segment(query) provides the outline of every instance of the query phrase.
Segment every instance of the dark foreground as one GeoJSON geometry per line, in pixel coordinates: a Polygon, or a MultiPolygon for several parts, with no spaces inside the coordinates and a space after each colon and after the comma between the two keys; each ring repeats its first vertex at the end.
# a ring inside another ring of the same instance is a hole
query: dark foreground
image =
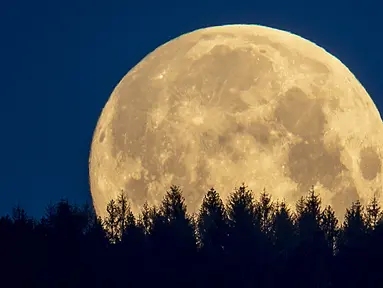
{"type": "Polygon", "coordinates": [[[13,215],[0,218],[0,287],[168,287],[305,287],[382,287],[380,276],[383,266],[383,224],[381,210],[375,198],[365,208],[357,201],[347,210],[343,224],[338,222],[331,207],[321,207],[320,199],[313,190],[298,202],[293,212],[283,203],[274,203],[267,193],[263,192],[254,199],[254,194],[243,185],[231,194],[227,207],[223,205],[218,193],[212,188],[206,195],[198,215],[192,216],[187,215],[182,193],[178,187],[172,185],[160,207],[144,207],[142,214],[135,219],[124,195],[109,203],[107,219],[97,218],[90,206],[77,207],[64,200],[48,208],[45,216],[39,221],[28,217],[21,207],[14,208],[13,215]]]}

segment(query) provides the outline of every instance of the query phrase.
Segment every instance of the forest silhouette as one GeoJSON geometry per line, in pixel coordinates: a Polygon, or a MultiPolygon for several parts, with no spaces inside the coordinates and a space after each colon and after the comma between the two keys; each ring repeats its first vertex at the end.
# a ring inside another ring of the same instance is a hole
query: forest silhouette
{"type": "Polygon", "coordinates": [[[284,202],[273,200],[266,190],[255,194],[243,184],[233,190],[225,205],[218,192],[212,187],[205,195],[199,212],[189,216],[180,186],[171,186],[159,206],[144,205],[139,215],[133,214],[126,196],[122,193],[107,205],[107,216],[103,219],[97,217],[91,205],[72,205],[66,199],[48,206],[44,216],[38,220],[28,216],[23,208],[15,207],[12,214],[0,218],[1,287],[207,287],[316,287],[380,287],[378,276],[383,266],[383,222],[382,211],[375,196],[365,207],[356,201],[346,211],[343,222],[339,223],[331,206],[322,207],[320,198],[313,188],[291,208],[284,202]]]}

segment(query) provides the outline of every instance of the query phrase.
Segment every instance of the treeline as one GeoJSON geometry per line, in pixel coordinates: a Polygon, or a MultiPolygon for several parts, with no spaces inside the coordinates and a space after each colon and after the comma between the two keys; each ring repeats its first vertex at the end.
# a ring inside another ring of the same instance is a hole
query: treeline
{"type": "Polygon", "coordinates": [[[381,287],[379,274],[383,267],[383,230],[382,211],[375,196],[365,208],[358,201],[347,209],[343,223],[339,223],[331,206],[322,207],[320,198],[313,189],[296,203],[296,207],[292,210],[283,202],[274,201],[265,191],[256,196],[244,184],[233,190],[225,206],[217,191],[212,188],[207,192],[197,215],[188,215],[181,189],[172,185],[158,207],[144,206],[141,214],[136,217],[131,211],[128,199],[122,194],[108,204],[106,219],[99,219],[89,205],[80,206],[73,205],[64,200],[48,207],[45,216],[38,220],[32,218],[20,207],[16,207],[11,216],[0,217],[0,277],[2,287],[186,287],[345,287],[381,287]]]}

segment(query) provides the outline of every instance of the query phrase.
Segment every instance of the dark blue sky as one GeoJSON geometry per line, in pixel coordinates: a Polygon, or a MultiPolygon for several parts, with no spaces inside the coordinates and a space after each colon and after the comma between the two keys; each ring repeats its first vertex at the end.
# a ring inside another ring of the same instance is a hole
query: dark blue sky
{"type": "Polygon", "coordinates": [[[87,0],[69,1],[22,1],[3,1],[0,5],[0,61],[1,133],[0,150],[2,154],[0,165],[0,214],[9,213],[13,205],[20,203],[31,215],[40,216],[48,203],[65,197],[74,202],[81,203],[91,200],[88,183],[88,159],[91,137],[101,110],[115,86],[127,72],[147,54],[163,43],[186,32],[213,25],[244,23],[260,24],[290,31],[317,43],[345,63],[365,87],[381,111],[383,107],[383,16],[383,1],[377,0],[287,1],[283,0],[245,1],[112,1],[87,0]]]}

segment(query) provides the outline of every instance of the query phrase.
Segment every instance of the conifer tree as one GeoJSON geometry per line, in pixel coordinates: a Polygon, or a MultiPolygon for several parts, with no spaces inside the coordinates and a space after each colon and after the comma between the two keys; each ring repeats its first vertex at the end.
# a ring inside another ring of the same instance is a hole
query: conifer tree
{"type": "Polygon", "coordinates": [[[133,213],[130,204],[125,207],[124,213],[125,215],[120,217],[124,217],[124,222],[123,227],[123,231],[120,225],[122,235],[121,236],[121,240],[125,246],[129,247],[134,249],[135,251],[129,253],[135,253],[138,257],[138,253],[143,253],[142,250],[145,249],[145,232],[144,227],[140,226],[133,213]]]}
{"type": "MultiPolygon", "coordinates": [[[[373,275],[380,275],[381,271],[381,265],[379,265],[383,258],[383,247],[382,243],[383,239],[383,221],[381,220],[377,221],[375,225],[370,225],[375,222],[370,220],[378,218],[378,217],[375,218],[376,211],[371,218],[366,221],[370,221],[369,226],[369,237],[367,245],[363,246],[363,251],[365,255],[363,265],[364,270],[366,273],[365,279],[365,283],[366,287],[372,287],[377,286],[376,283],[378,280],[380,278],[373,275]]],[[[372,200],[369,205],[373,204],[374,200],[372,200]]]]}
{"type": "Polygon", "coordinates": [[[331,277],[331,270],[329,264],[331,260],[332,254],[326,243],[324,233],[321,229],[322,214],[321,207],[321,199],[315,192],[313,187],[311,187],[306,197],[296,205],[298,206],[296,218],[299,238],[299,242],[294,254],[293,260],[291,266],[302,271],[302,277],[296,278],[294,281],[294,286],[304,287],[315,287],[319,285],[318,287],[326,287],[331,277]]]}
{"type": "Polygon", "coordinates": [[[26,225],[31,224],[31,218],[29,218],[26,212],[23,208],[18,205],[16,207],[12,209],[12,217],[14,224],[16,224],[20,223],[20,225],[26,225]]]}
{"type": "Polygon", "coordinates": [[[117,205],[114,199],[112,199],[107,205],[106,209],[107,211],[107,215],[104,220],[105,230],[106,228],[108,238],[111,243],[116,243],[120,238],[119,231],[120,233],[119,227],[119,223],[118,219],[119,215],[117,205]]]}
{"type": "Polygon", "coordinates": [[[141,209],[141,213],[140,213],[137,221],[137,225],[141,228],[145,235],[150,234],[153,225],[152,221],[154,217],[152,215],[155,210],[155,207],[149,207],[147,200],[143,205],[141,209]]]}
{"type": "Polygon", "coordinates": [[[212,187],[205,195],[197,218],[196,225],[198,231],[198,235],[200,252],[199,265],[201,269],[201,274],[205,287],[212,287],[217,286],[221,287],[225,284],[225,280],[217,277],[216,274],[224,274],[225,264],[225,250],[227,242],[228,230],[228,221],[226,211],[223,203],[217,191],[212,187]]]}
{"type": "Polygon", "coordinates": [[[336,269],[336,273],[334,273],[334,285],[345,287],[354,287],[363,286],[370,275],[368,270],[371,270],[368,264],[369,264],[366,253],[367,244],[368,228],[365,217],[364,208],[360,202],[361,201],[357,201],[352,203],[351,207],[346,209],[346,213],[344,219],[340,236],[339,238],[338,251],[335,265],[336,269]]]}
{"type": "Polygon", "coordinates": [[[296,204],[296,213],[292,212],[285,202],[274,202],[264,190],[255,201],[252,191],[243,184],[230,193],[226,207],[214,187],[207,191],[196,219],[189,215],[179,186],[171,186],[159,206],[150,206],[145,202],[139,216],[133,214],[129,200],[123,192],[107,204],[107,215],[105,219],[98,217],[91,205],[77,206],[63,200],[48,206],[43,217],[37,221],[19,206],[13,208],[11,216],[0,217],[0,260],[5,264],[0,269],[2,283],[12,283],[12,287],[122,287],[126,286],[207,287],[311,287],[320,288],[353,287],[379,287],[380,262],[383,257],[383,223],[381,206],[377,194],[364,206],[357,200],[346,211],[342,225],[338,225],[334,210],[329,205],[322,210],[320,198],[312,188],[306,196],[300,198],[296,204]]]}
{"type": "Polygon", "coordinates": [[[312,241],[315,236],[317,235],[320,230],[321,216],[321,200],[314,190],[314,187],[311,187],[308,194],[306,198],[298,202],[297,207],[297,221],[299,232],[299,234],[301,241],[312,241]]]}
{"type": "MultiPolygon", "coordinates": [[[[196,250],[197,248],[196,243],[195,230],[192,219],[187,213],[187,208],[180,187],[172,185],[164,197],[159,208],[150,213],[152,218],[151,223],[153,223],[151,229],[149,239],[151,250],[151,257],[153,265],[156,267],[154,273],[160,277],[163,282],[159,283],[156,278],[153,284],[164,285],[169,281],[180,281],[185,278],[197,268],[195,265],[196,250]],[[173,271],[168,274],[167,271],[173,271]]],[[[193,283],[193,279],[189,279],[189,283],[193,283]]]]}
{"type": "Polygon", "coordinates": [[[108,240],[106,230],[105,232],[103,221],[101,217],[93,214],[93,218],[89,218],[89,225],[85,235],[87,239],[87,243],[91,243],[90,244],[95,250],[99,250],[107,247],[108,243],[108,240]]]}
{"type": "MultiPolygon", "coordinates": [[[[229,201],[227,207],[227,211],[231,230],[236,229],[244,229],[244,231],[252,232],[248,229],[257,227],[256,228],[260,229],[259,218],[257,214],[257,207],[251,190],[248,190],[247,186],[243,183],[240,187],[236,189],[229,197],[229,201]]],[[[256,229],[252,229],[253,231],[256,229]]]]}
{"type": "Polygon", "coordinates": [[[331,206],[327,206],[323,211],[322,213],[321,228],[324,233],[326,242],[327,242],[328,246],[333,254],[336,252],[336,248],[337,241],[339,234],[338,220],[335,215],[335,211],[333,210],[331,206]]]}
{"type": "Polygon", "coordinates": [[[373,231],[381,220],[383,215],[382,213],[381,206],[380,206],[376,195],[374,194],[373,198],[371,200],[368,204],[366,208],[366,217],[365,215],[367,228],[371,231],[373,231]]]}
{"type": "Polygon", "coordinates": [[[292,272],[289,268],[289,261],[297,244],[297,236],[292,213],[285,202],[281,200],[276,206],[272,224],[272,233],[273,231],[272,242],[274,247],[273,264],[273,268],[271,271],[272,287],[288,286],[291,282],[292,272]]]}
{"type": "MultiPolygon", "coordinates": [[[[265,242],[262,236],[256,203],[253,197],[252,191],[243,183],[240,187],[235,189],[229,196],[227,207],[229,230],[227,250],[233,270],[233,280],[239,285],[253,285],[255,278],[262,276],[262,268],[264,268],[265,259],[264,251],[262,246],[265,242]]],[[[257,281],[262,280],[259,277],[257,281]]]]}
{"type": "MultiPolygon", "coordinates": [[[[185,201],[181,190],[178,186],[172,185],[164,197],[159,208],[158,209],[154,208],[148,211],[147,212],[151,219],[148,222],[150,226],[149,243],[152,248],[154,253],[173,255],[181,255],[184,253],[190,253],[196,249],[196,244],[195,229],[191,217],[187,214],[185,201]]],[[[172,256],[168,256],[168,260],[170,260],[172,256]]]]}
{"type": "Polygon", "coordinates": [[[175,242],[174,245],[179,246],[182,250],[183,248],[192,249],[196,248],[196,243],[195,232],[192,219],[187,213],[187,209],[184,198],[182,195],[182,191],[179,186],[172,185],[166,194],[161,204],[159,212],[160,216],[164,222],[165,226],[168,227],[168,231],[175,242]]]}
{"type": "Polygon", "coordinates": [[[86,217],[78,206],[70,204],[67,199],[62,199],[56,204],[48,207],[46,215],[43,217],[43,221],[52,232],[55,239],[61,242],[64,241],[74,241],[81,237],[86,229],[86,223],[87,225],[86,217]]]}
{"type": "MultiPolygon", "coordinates": [[[[23,277],[18,277],[12,281],[13,285],[17,286],[17,284],[21,286],[32,285],[35,283],[37,275],[35,274],[38,272],[37,268],[34,264],[36,257],[39,257],[36,240],[34,230],[34,222],[32,218],[28,216],[25,210],[18,204],[16,207],[12,209],[12,229],[7,236],[10,240],[14,249],[10,249],[11,257],[7,262],[15,271],[23,271],[23,277]],[[25,267],[30,267],[30,269],[22,269],[25,267]]],[[[2,252],[1,255],[5,255],[2,252]]]]}
{"type": "Polygon", "coordinates": [[[227,240],[226,240],[228,233],[228,221],[225,208],[223,202],[215,189],[211,188],[204,197],[199,213],[197,223],[198,233],[200,245],[202,248],[214,252],[222,251],[223,250],[227,240]]]}
{"type": "Polygon", "coordinates": [[[273,243],[275,248],[278,253],[282,253],[287,256],[291,253],[296,243],[296,230],[295,228],[292,214],[284,201],[278,203],[276,208],[276,212],[273,218],[272,228],[273,232],[273,243]]]}
{"type": "Polygon", "coordinates": [[[265,192],[267,191],[264,189],[261,194],[258,202],[257,203],[257,211],[260,223],[260,228],[263,233],[270,238],[272,237],[272,228],[275,211],[275,204],[272,202],[271,195],[265,192]]]}
{"type": "Polygon", "coordinates": [[[359,201],[355,201],[350,208],[346,209],[345,219],[344,219],[342,232],[341,239],[341,245],[346,247],[353,248],[363,246],[366,239],[368,228],[364,214],[364,208],[359,201]]]}
{"type": "Polygon", "coordinates": [[[127,229],[128,225],[133,226],[135,226],[135,221],[134,216],[131,210],[130,204],[123,191],[121,191],[117,198],[116,204],[118,233],[120,239],[122,239],[127,233],[127,229]]]}
{"type": "Polygon", "coordinates": [[[86,257],[86,265],[83,266],[81,273],[88,270],[98,277],[92,277],[84,276],[86,282],[83,285],[83,287],[106,287],[110,283],[109,276],[112,271],[115,272],[115,267],[100,265],[100,263],[107,263],[112,259],[107,257],[109,252],[110,244],[107,234],[105,230],[102,218],[93,213],[89,215],[89,221],[88,226],[86,232],[84,236],[85,244],[82,252],[86,257]]]}
{"type": "Polygon", "coordinates": [[[294,218],[297,222],[299,220],[297,219],[300,215],[304,214],[305,210],[305,197],[303,196],[301,196],[297,201],[295,205],[296,211],[294,217],[294,218]]]}
{"type": "Polygon", "coordinates": [[[46,215],[42,218],[42,224],[46,234],[46,247],[44,247],[45,255],[45,265],[46,273],[58,281],[60,273],[66,275],[65,279],[63,279],[61,285],[69,285],[71,282],[81,278],[80,267],[84,266],[84,259],[81,255],[82,255],[83,246],[82,245],[86,223],[83,219],[84,216],[78,206],[70,204],[67,199],[62,199],[57,204],[48,206],[46,215]],[[48,264],[55,259],[56,267],[48,264]],[[60,249],[55,248],[60,246],[60,249]]]}

